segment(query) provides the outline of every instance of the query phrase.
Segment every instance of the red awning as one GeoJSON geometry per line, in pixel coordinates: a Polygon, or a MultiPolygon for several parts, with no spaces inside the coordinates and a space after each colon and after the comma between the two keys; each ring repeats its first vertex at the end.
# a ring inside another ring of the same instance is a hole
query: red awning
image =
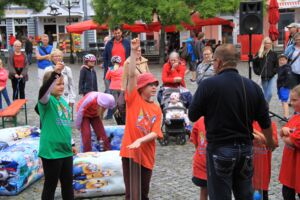
{"type": "Polygon", "coordinates": [[[66,26],[67,33],[68,32],[74,33],[81,34],[85,31],[90,30],[107,30],[108,28],[108,26],[106,24],[100,25],[92,20],[88,20],[84,21],[76,23],[66,26]]]}

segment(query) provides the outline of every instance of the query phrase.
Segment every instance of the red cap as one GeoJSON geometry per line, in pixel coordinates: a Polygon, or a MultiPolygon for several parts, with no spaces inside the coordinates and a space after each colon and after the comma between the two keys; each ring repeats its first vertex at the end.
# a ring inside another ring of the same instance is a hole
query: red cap
{"type": "Polygon", "coordinates": [[[145,74],[140,74],[137,78],[137,89],[138,89],[142,88],[151,83],[157,83],[157,85],[159,85],[159,81],[156,78],[152,73],[143,73],[145,74]]]}

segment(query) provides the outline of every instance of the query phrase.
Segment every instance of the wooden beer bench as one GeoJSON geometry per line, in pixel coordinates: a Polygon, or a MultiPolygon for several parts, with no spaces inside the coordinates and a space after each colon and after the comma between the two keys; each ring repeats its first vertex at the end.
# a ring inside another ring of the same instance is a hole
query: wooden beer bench
{"type": "Polygon", "coordinates": [[[7,107],[0,111],[0,116],[2,119],[2,127],[5,128],[5,123],[9,122],[13,122],[14,124],[14,126],[18,126],[17,119],[17,115],[18,115],[20,111],[23,107],[24,105],[25,113],[25,122],[27,126],[27,110],[26,105],[27,99],[16,99],[7,107]],[[8,119],[5,118],[12,118],[12,120],[8,119]]]}

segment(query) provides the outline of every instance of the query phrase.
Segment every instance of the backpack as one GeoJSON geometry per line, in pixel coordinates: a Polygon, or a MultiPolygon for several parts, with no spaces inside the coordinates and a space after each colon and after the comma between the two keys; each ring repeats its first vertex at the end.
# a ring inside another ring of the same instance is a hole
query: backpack
{"type": "Polygon", "coordinates": [[[180,57],[185,60],[187,60],[187,59],[189,56],[187,46],[185,46],[182,50],[180,54],[180,57]]]}

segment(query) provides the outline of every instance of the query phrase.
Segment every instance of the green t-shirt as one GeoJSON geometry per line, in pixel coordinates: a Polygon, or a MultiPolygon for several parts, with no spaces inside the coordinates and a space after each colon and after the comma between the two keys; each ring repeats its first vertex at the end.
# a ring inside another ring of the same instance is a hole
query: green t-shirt
{"type": "Polygon", "coordinates": [[[58,100],[53,96],[51,95],[49,100],[47,104],[38,103],[38,107],[40,115],[42,125],[40,141],[39,152],[39,156],[46,159],[55,159],[68,157],[73,155],[72,151],[71,138],[72,131],[71,124],[70,109],[66,101],[62,97],[58,100]]]}

